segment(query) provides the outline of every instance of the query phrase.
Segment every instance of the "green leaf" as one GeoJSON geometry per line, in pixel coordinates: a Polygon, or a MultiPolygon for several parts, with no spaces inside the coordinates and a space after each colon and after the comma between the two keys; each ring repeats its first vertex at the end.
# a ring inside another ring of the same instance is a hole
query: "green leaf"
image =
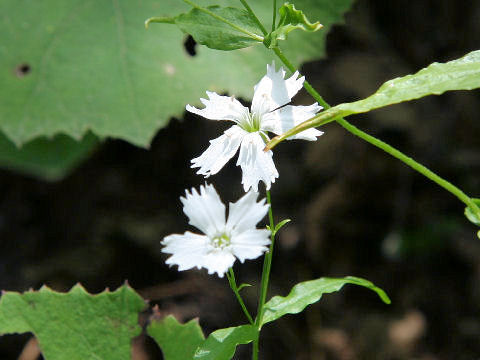
{"type": "MultiPolygon", "coordinates": [[[[480,217],[476,214],[474,210],[467,206],[464,211],[465,215],[469,221],[478,226],[480,226],[480,217]]],[[[475,204],[480,207],[480,198],[475,198],[473,199],[472,199],[475,204]]]]}
{"type": "Polygon", "coordinates": [[[310,128],[320,126],[352,114],[367,112],[371,110],[406,101],[430,95],[438,95],[447,91],[458,90],[469,90],[480,88],[480,49],[469,53],[463,57],[446,63],[434,63],[414,74],[396,78],[385,83],[372,95],[365,99],[350,103],[339,104],[324,111],[298,125],[281,135],[271,140],[267,145],[266,149],[271,149],[286,138],[310,128]]]}
{"type": "Polygon", "coordinates": [[[38,291],[29,291],[22,294],[14,292],[3,292],[0,301],[0,334],[32,332],[37,338],[44,357],[48,360],[62,360],[107,359],[118,360],[131,358],[131,339],[140,334],[141,330],[138,324],[138,314],[145,306],[144,300],[132,289],[127,284],[113,292],[105,291],[96,295],[89,295],[82,286],[77,285],[67,293],[58,293],[44,286],[38,291]]]}
{"type": "Polygon", "coordinates": [[[341,104],[330,110],[338,109],[342,111],[343,116],[370,111],[370,110],[430,95],[438,95],[450,90],[471,90],[480,87],[480,50],[469,53],[461,58],[445,63],[434,63],[414,74],[401,77],[388,81],[381,86],[373,95],[365,99],[351,103],[341,104]]]}
{"type": "Polygon", "coordinates": [[[255,33],[260,31],[248,12],[244,10],[231,7],[221,7],[216,5],[207,7],[203,11],[195,7],[187,13],[181,14],[173,18],[152,18],[146,21],[146,25],[153,22],[166,23],[174,23],[184,32],[193,36],[197,43],[203,44],[212,49],[223,50],[233,50],[248,47],[255,44],[262,43],[263,37],[255,33]],[[221,17],[225,21],[220,21],[221,17]]]}
{"type": "Polygon", "coordinates": [[[319,301],[324,294],[330,293],[338,291],[346,284],[352,284],[362,286],[374,291],[379,295],[383,302],[390,304],[390,300],[384,291],[367,280],[360,278],[348,276],[344,278],[322,278],[299,283],[295,285],[286,297],[276,296],[265,304],[265,311],[261,323],[263,325],[267,323],[278,319],[286,314],[295,314],[301,312],[309,305],[319,301]]]}
{"type": "Polygon", "coordinates": [[[88,132],[81,141],[77,141],[65,135],[57,135],[52,139],[38,138],[27,143],[20,148],[16,146],[0,133],[0,166],[6,168],[12,169],[22,173],[31,174],[49,181],[54,181],[63,177],[76,167],[79,163],[92,153],[92,151],[98,146],[99,140],[93,135],[88,132]]]}
{"type": "MultiPolygon", "coordinates": [[[[171,117],[183,117],[186,103],[199,104],[206,91],[226,92],[248,99],[253,95],[252,88],[265,73],[266,63],[271,63],[272,54],[261,45],[234,52],[220,52],[196,45],[196,56],[190,56],[184,48],[185,36],[175,25],[152,26],[147,32],[143,25],[145,19],[155,15],[173,18],[180,13],[186,13],[192,8],[181,1],[167,0],[168,4],[154,0],[134,1],[54,0],[33,1],[21,0],[2,0],[0,4],[0,35],[0,132],[18,146],[41,136],[49,138],[61,133],[80,140],[88,130],[101,139],[108,137],[122,139],[139,146],[147,147],[158,130],[166,126],[171,117]]],[[[283,49],[295,65],[324,56],[326,30],[311,38],[301,31],[290,34],[291,41],[285,42],[283,49]]],[[[299,0],[295,3],[312,17],[321,19],[326,28],[341,21],[344,12],[348,10],[353,0],[299,0]]],[[[271,19],[271,0],[257,0],[253,6],[260,19],[271,19]]],[[[232,4],[231,0],[218,0],[218,4],[225,7],[232,4]]],[[[199,0],[199,5],[208,6],[211,0],[199,0]]],[[[15,155],[8,166],[15,162],[15,155]]]]}
{"type": "Polygon", "coordinates": [[[292,220],[290,219],[285,219],[283,220],[277,224],[276,223],[275,230],[273,232],[274,235],[285,225],[292,220]]]}
{"type": "Polygon", "coordinates": [[[266,36],[264,42],[267,47],[272,48],[278,45],[278,40],[286,40],[288,33],[296,29],[299,29],[308,32],[314,32],[320,30],[323,26],[319,22],[311,23],[303,12],[296,9],[294,5],[286,2],[279,10],[280,16],[279,22],[275,30],[266,36]]]}
{"type": "Polygon", "coordinates": [[[192,359],[195,353],[195,351],[205,340],[202,330],[198,322],[198,319],[194,319],[184,324],[179,323],[173,316],[170,315],[161,320],[153,320],[149,325],[146,332],[155,340],[161,349],[165,360],[179,360],[192,359]]]}
{"type": "Polygon", "coordinates": [[[243,325],[239,326],[217,330],[211,333],[205,341],[196,351],[194,359],[215,360],[224,360],[231,359],[235,352],[237,345],[242,344],[247,344],[255,340],[258,336],[258,330],[252,325],[243,325]]]}
{"type": "Polygon", "coordinates": [[[252,287],[252,285],[247,283],[243,283],[238,287],[237,291],[240,292],[243,288],[248,287],[252,287]]]}

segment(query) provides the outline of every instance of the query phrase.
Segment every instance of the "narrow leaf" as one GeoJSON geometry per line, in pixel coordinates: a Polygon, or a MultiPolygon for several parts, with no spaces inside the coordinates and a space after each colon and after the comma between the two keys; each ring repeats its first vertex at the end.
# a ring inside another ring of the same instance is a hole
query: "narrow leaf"
{"type": "Polygon", "coordinates": [[[252,325],[243,325],[240,326],[222,329],[212,332],[202,345],[196,350],[194,359],[215,360],[227,360],[232,358],[235,352],[237,345],[242,344],[247,344],[255,340],[258,336],[258,330],[252,325]]]}
{"type": "MultiPolygon", "coordinates": [[[[474,210],[467,206],[464,213],[468,220],[478,226],[480,226],[480,218],[474,211],[474,210]]],[[[476,205],[480,207],[480,198],[476,198],[478,199],[472,199],[476,205]]]]}
{"type": "Polygon", "coordinates": [[[340,104],[334,108],[342,110],[344,116],[355,113],[361,113],[386,106],[423,97],[429,95],[438,95],[450,90],[471,90],[480,87],[480,49],[470,53],[461,58],[445,63],[434,63],[414,74],[401,77],[388,81],[381,86],[373,95],[365,99],[351,103],[340,104]]]}
{"type": "Polygon", "coordinates": [[[345,284],[352,284],[365,287],[376,292],[385,303],[389,304],[390,300],[384,291],[367,280],[360,278],[348,276],[344,278],[320,278],[320,279],[302,282],[294,286],[290,292],[286,297],[276,296],[265,304],[265,312],[261,324],[263,325],[267,323],[278,319],[286,314],[295,314],[304,310],[307,306],[320,300],[323,294],[339,291],[345,284]]]}
{"type": "Polygon", "coordinates": [[[303,12],[296,9],[294,5],[286,2],[279,10],[280,16],[278,27],[265,38],[264,42],[267,47],[272,48],[278,45],[278,40],[286,40],[289,33],[294,30],[298,29],[309,32],[314,32],[324,27],[319,22],[311,23],[303,12]]]}
{"type": "Polygon", "coordinates": [[[173,316],[170,315],[161,320],[153,320],[149,325],[147,329],[147,334],[154,339],[161,349],[165,360],[179,360],[192,359],[195,353],[195,351],[204,341],[204,336],[201,328],[198,322],[198,319],[194,319],[184,324],[179,323],[173,316]]]}
{"type": "Polygon", "coordinates": [[[131,358],[131,339],[140,334],[141,330],[138,324],[138,314],[145,306],[145,302],[133,289],[125,285],[113,292],[105,291],[97,295],[92,295],[86,292],[82,286],[77,285],[67,293],[58,293],[44,286],[38,291],[29,291],[22,294],[14,292],[3,292],[0,301],[0,334],[32,332],[37,338],[44,357],[48,360],[73,360],[96,359],[126,360],[131,358]]]}
{"type": "Polygon", "coordinates": [[[243,283],[238,287],[237,291],[238,290],[239,293],[240,291],[241,290],[246,287],[251,287],[252,285],[247,283],[243,283]]]}
{"type": "Polygon", "coordinates": [[[284,219],[275,226],[274,235],[285,225],[292,220],[290,219],[284,219]]]}
{"type": "Polygon", "coordinates": [[[350,103],[344,103],[328,109],[296,126],[283,134],[275,137],[267,144],[266,149],[269,150],[285,139],[309,128],[320,126],[351,114],[362,113],[375,109],[430,95],[438,95],[447,91],[458,90],[469,90],[480,88],[480,49],[469,53],[463,57],[446,63],[434,63],[414,74],[394,79],[386,82],[372,95],[365,99],[350,103]]]}
{"type": "Polygon", "coordinates": [[[221,7],[216,5],[205,8],[210,14],[196,8],[193,9],[187,13],[181,14],[174,18],[176,25],[184,32],[191,35],[198,43],[205,45],[210,48],[220,50],[233,50],[248,47],[262,41],[264,38],[256,34],[257,30],[256,24],[247,11],[231,7],[221,7]],[[225,21],[215,18],[212,14],[224,19],[225,21]]]}

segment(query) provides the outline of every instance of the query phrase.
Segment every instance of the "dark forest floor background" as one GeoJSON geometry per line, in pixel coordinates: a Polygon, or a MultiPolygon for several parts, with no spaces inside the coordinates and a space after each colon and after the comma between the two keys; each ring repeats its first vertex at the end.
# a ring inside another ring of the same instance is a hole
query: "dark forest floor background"
{"type": "MultiPolygon", "coordinates": [[[[327,296],[298,316],[289,316],[265,328],[261,338],[262,359],[375,359],[468,360],[480,357],[480,242],[475,235],[476,229],[463,216],[463,205],[451,195],[381,151],[354,137],[335,124],[328,124],[317,143],[289,142],[275,148],[274,159],[281,176],[271,189],[276,219],[294,219],[279,234],[273,266],[270,294],[285,294],[297,282],[320,277],[354,275],[369,279],[389,293],[393,305],[384,305],[374,294],[361,288],[347,287],[339,293],[327,296]]],[[[166,266],[159,242],[167,234],[186,231],[187,222],[178,199],[186,189],[205,182],[188,167],[191,158],[199,155],[226,126],[185,114],[185,119],[175,119],[157,135],[149,151],[140,149],[121,141],[108,141],[68,178],[56,183],[48,183],[0,170],[0,288],[21,291],[46,285],[63,292],[79,281],[92,293],[119,286],[126,280],[164,314],[172,313],[182,320],[198,317],[205,332],[244,322],[226,281],[199,271],[179,272],[166,266]]],[[[335,104],[368,96],[385,80],[412,73],[434,61],[448,61],[480,48],[480,1],[405,1],[359,0],[346,17],[346,26],[336,26],[328,36],[328,59],[303,65],[302,71],[329,103],[335,104]]],[[[354,124],[407,153],[475,197],[480,195],[480,91],[456,92],[399,105],[350,118],[354,124]]],[[[223,199],[232,201],[241,195],[240,172],[232,160],[213,180],[223,199]]],[[[1,337],[0,359],[16,359],[30,335],[1,337]]],[[[235,267],[240,281],[258,285],[261,260],[235,267]]],[[[250,306],[254,307],[258,286],[244,290],[250,306]]],[[[313,101],[303,92],[295,101],[306,105],[313,101]]],[[[250,347],[241,349],[237,359],[249,358],[250,347]]],[[[148,339],[144,339],[147,349],[153,349],[148,339]]],[[[153,350],[151,359],[162,356],[153,350]]]]}

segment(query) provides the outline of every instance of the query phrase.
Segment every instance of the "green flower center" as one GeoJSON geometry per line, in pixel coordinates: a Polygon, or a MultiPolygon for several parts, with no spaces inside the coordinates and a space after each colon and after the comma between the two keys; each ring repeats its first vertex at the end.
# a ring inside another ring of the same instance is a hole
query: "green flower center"
{"type": "Polygon", "coordinates": [[[248,114],[244,116],[241,122],[241,126],[245,131],[250,132],[257,132],[260,130],[261,116],[255,113],[248,112],[248,114]]]}
{"type": "Polygon", "coordinates": [[[224,233],[220,235],[215,237],[211,240],[211,244],[214,248],[222,250],[223,249],[229,246],[231,243],[230,237],[224,233]]]}

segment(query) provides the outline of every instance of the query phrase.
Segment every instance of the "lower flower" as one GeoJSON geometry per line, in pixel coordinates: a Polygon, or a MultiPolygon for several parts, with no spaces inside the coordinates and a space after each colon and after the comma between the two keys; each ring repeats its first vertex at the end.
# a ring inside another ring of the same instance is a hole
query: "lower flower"
{"type": "Polygon", "coordinates": [[[189,224],[200,230],[204,234],[196,234],[188,231],[183,234],[173,234],[165,237],[161,243],[164,247],[161,252],[172,254],[165,262],[169,265],[178,265],[178,271],[188,270],[195,267],[207,269],[209,274],[217,273],[220,278],[231,268],[237,258],[243,263],[246,259],[255,259],[268,250],[270,231],[266,229],[257,229],[256,225],[264,218],[269,208],[264,199],[257,202],[258,193],[250,191],[235,203],[229,203],[228,219],[226,219],[226,209],[214,187],[206,184],[205,186],[200,186],[200,192],[193,188],[190,193],[186,190],[186,196],[180,198],[183,205],[183,210],[189,219],[189,224]]]}

